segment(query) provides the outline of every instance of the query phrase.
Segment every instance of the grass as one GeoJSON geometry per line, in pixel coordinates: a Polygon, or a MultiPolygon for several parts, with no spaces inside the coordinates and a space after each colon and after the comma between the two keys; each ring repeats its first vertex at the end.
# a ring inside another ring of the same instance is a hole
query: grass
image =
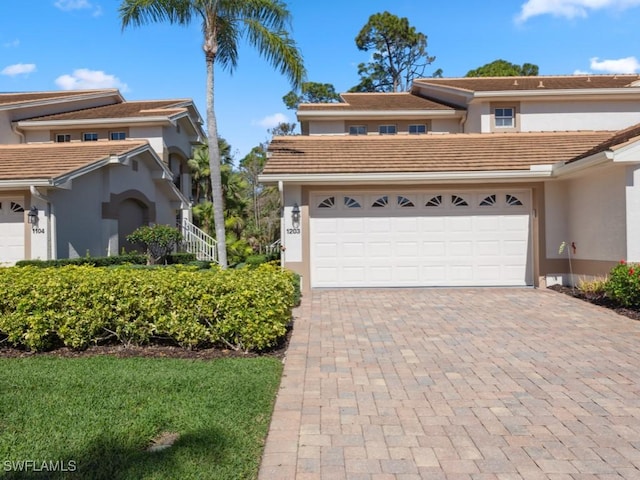
{"type": "Polygon", "coordinates": [[[281,373],[281,362],[274,358],[221,359],[211,361],[155,358],[119,358],[104,356],[74,358],[38,357],[0,360],[0,479],[7,479],[166,479],[247,479],[256,478],[263,446],[281,373]],[[62,466],[76,464],[76,471],[64,473],[7,471],[7,461],[33,460],[39,463],[60,461],[62,466]],[[152,439],[165,432],[178,433],[180,437],[171,448],[157,452],[146,451],[152,439]]]}

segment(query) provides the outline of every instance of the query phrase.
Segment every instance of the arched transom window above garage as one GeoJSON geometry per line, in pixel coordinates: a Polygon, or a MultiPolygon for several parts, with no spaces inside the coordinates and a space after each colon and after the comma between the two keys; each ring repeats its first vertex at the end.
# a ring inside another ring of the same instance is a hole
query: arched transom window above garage
{"type": "Polygon", "coordinates": [[[337,211],[345,212],[344,215],[362,215],[368,212],[375,216],[390,214],[385,212],[397,211],[399,215],[440,215],[450,211],[454,214],[493,214],[503,211],[528,211],[530,207],[530,191],[524,190],[481,190],[447,189],[437,190],[390,189],[378,191],[363,191],[357,190],[310,194],[310,212],[327,213],[337,211]]]}

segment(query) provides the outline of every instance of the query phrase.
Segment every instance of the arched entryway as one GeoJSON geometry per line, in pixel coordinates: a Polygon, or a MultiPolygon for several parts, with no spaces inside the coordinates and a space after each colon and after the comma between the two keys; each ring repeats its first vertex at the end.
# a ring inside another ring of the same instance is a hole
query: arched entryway
{"type": "Polygon", "coordinates": [[[141,201],[131,198],[121,201],[118,210],[118,243],[120,250],[124,249],[128,252],[135,250],[140,250],[138,246],[127,241],[127,236],[134,232],[139,227],[148,224],[148,208],[141,201]]]}

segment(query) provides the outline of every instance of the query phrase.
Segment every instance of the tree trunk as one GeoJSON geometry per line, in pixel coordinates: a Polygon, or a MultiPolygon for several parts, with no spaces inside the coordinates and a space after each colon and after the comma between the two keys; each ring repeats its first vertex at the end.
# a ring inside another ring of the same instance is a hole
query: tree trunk
{"type": "Polygon", "coordinates": [[[223,269],[227,268],[226,232],[225,233],[223,194],[222,189],[220,155],[218,141],[217,123],[214,108],[214,61],[210,56],[206,56],[207,70],[207,132],[210,170],[212,192],[214,224],[216,235],[218,254],[218,262],[223,269]]]}

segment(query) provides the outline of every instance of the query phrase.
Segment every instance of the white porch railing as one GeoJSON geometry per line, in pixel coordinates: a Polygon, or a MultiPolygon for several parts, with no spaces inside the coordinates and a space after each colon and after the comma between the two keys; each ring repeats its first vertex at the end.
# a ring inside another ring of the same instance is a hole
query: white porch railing
{"type": "Polygon", "coordinates": [[[215,239],[196,226],[187,219],[183,219],[181,227],[182,238],[182,247],[189,253],[195,254],[197,259],[200,260],[212,262],[217,262],[217,243],[215,239]]]}

